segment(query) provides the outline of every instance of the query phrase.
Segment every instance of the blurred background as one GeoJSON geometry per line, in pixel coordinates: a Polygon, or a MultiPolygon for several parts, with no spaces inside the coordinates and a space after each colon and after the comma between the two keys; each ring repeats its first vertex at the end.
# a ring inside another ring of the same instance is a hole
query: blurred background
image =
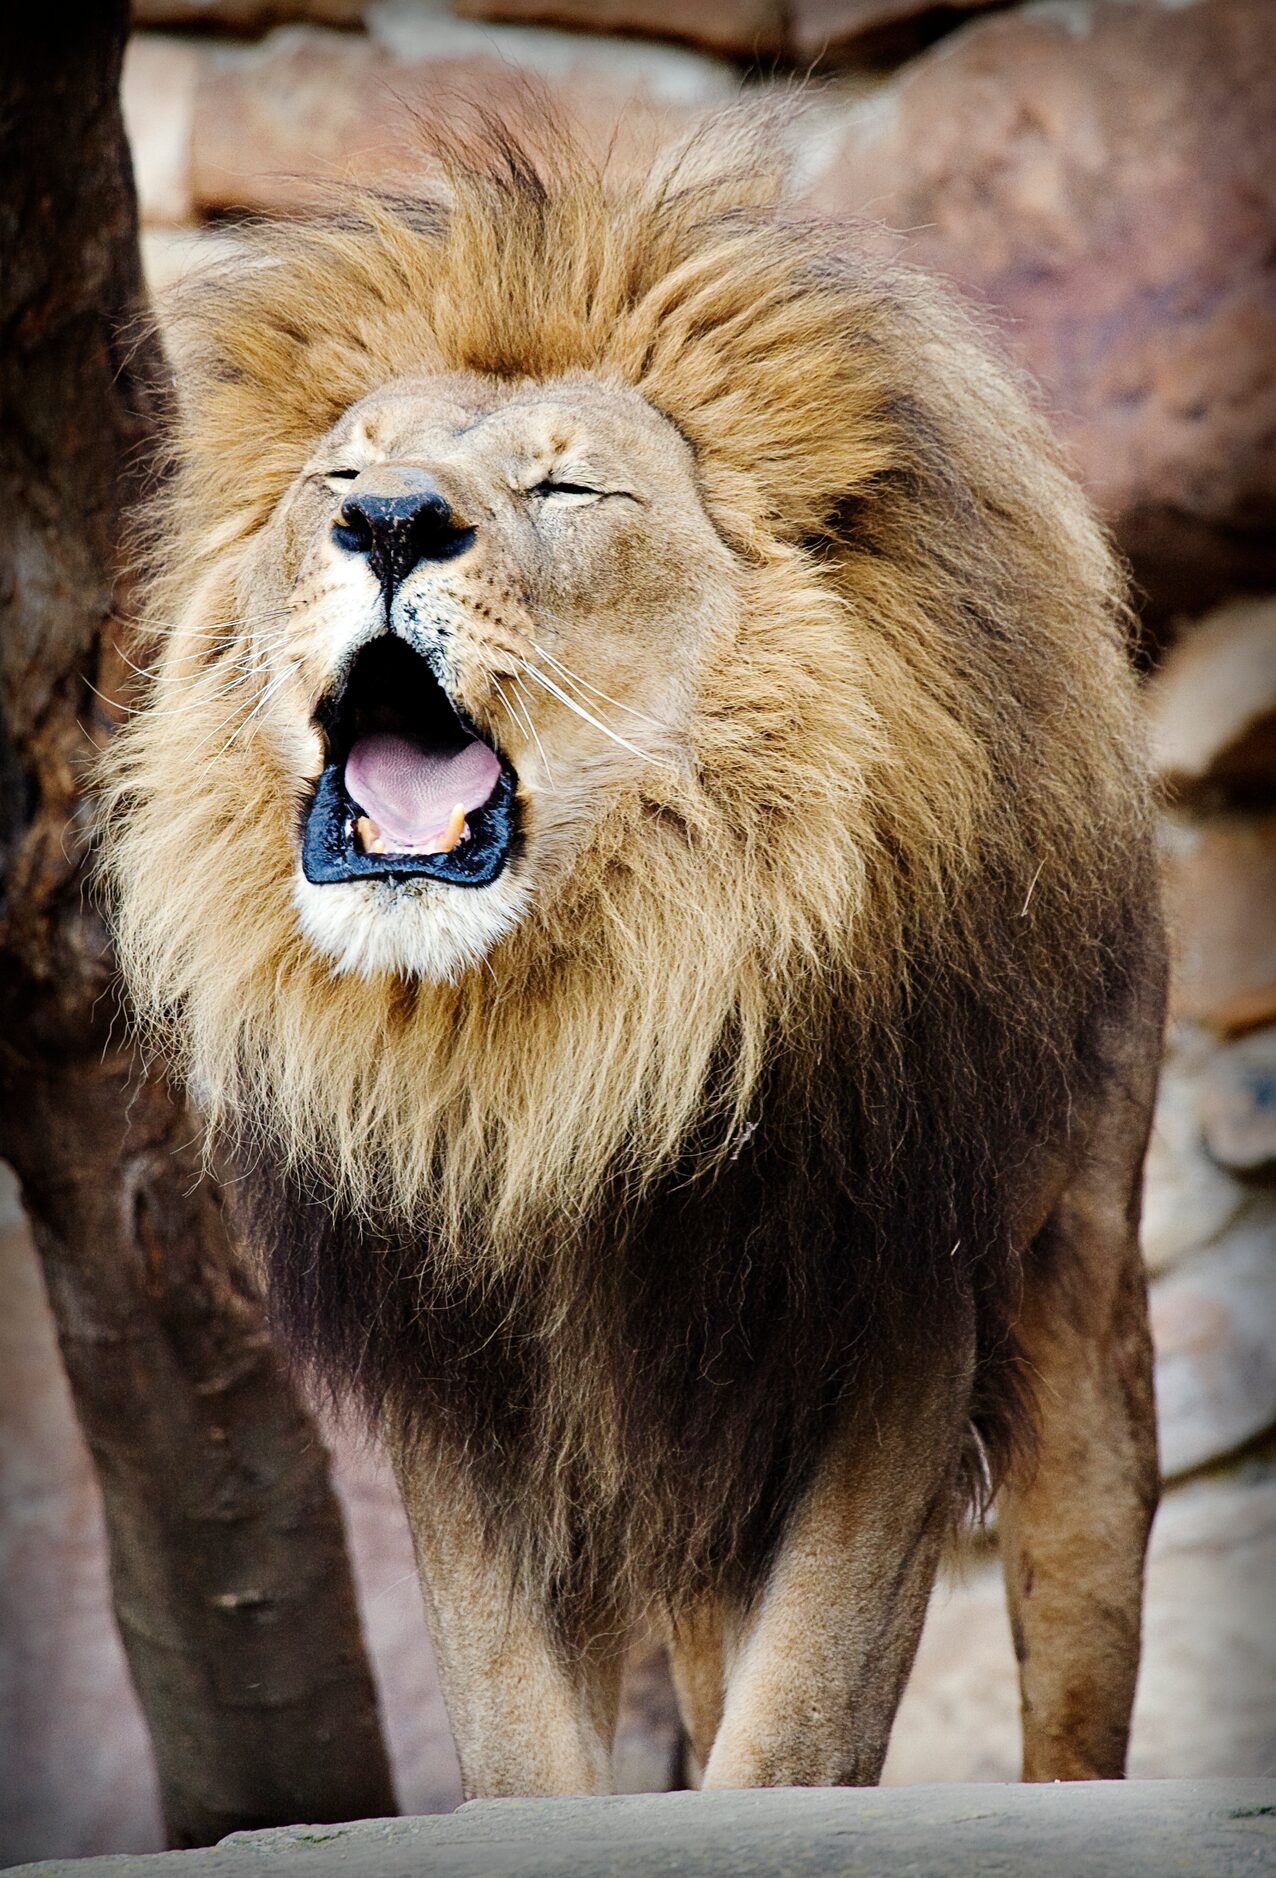
{"type": "MultiPolygon", "coordinates": [[[[1276,7],[1271,0],[1044,0],[1018,7],[962,0],[512,0],[138,0],[123,84],[150,285],[159,289],[234,244],[236,217],[309,207],[335,181],[410,182],[413,121],[436,121],[474,98],[514,123],[529,107],[526,73],[555,97],[593,147],[684,129],[740,93],[807,84],[805,106],[788,134],[802,198],[944,276],[991,314],[1040,396],[1134,572],[1175,951],[1172,1015],[1147,1183],[1144,1244],[1151,1285],[1166,1496],[1155,1529],[1131,1773],[1139,1777],[1276,1774],[1276,437],[1276,7]]],[[[3,1314],[0,1330],[0,1691],[4,1860],[159,1848],[163,1840],[148,1740],[113,1626],[98,1489],[64,1381],[41,1277],[12,1179],[2,1174],[3,1314]]],[[[1015,1670],[994,1550],[973,1538],[942,1578],[885,1774],[894,1782],[1003,1780],[1019,1771],[1015,1670]]],[[[380,1460],[332,1428],[336,1473],[400,1804],[408,1812],[451,1808],[460,1794],[403,1520],[380,1460]]],[[[662,1663],[654,1651],[640,1658],[621,1727],[620,1784],[631,1789],[679,1784],[682,1757],[662,1663]]]]}

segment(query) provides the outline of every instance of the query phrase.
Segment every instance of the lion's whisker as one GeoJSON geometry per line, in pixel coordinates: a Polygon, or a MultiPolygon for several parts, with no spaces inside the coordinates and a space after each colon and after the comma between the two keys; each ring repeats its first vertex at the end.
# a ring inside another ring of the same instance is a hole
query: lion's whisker
{"type": "MultiPolygon", "coordinates": [[[[255,704],[222,747],[211,760],[215,761],[230,745],[285,680],[294,675],[297,667],[293,661],[269,683],[255,704]]],[[[194,747],[191,752],[192,757],[233,719],[243,705],[238,702],[194,747]]]]}
{"type": "Polygon", "coordinates": [[[265,610],[259,613],[233,616],[203,625],[194,625],[187,622],[146,619],[142,636],[171,637],[188,635],[192,637],[212,637],[232,631],[247,629],[291,614],[290,606],[265,610]]]}
{"type": "Polygon", "coordinates": [[[661,732],[666,727],[638,710],[612,697],[567,667],[564,663],[532,640],[533,649],[539,657],[549,662],[565,679],[649,726],[661,732]]]}
{"type": "Polygon", "coordinates": [[[92,693],[114,712],[123,717],[144,717],[149,721],[169,720],[193,714],[202,714],[210,704],[224,701],[253,676],[253,672],[237,673],[232,681],[210,693],[200,693],[191,698],[159,707],[146,701],[132,704],[110,697],[90,680],[84,681],[92,693]]]}
{"type": "Polygon", "coordinates": [[[145,700],[136,704],[113,701],[86,679],[96,695],[126,717],[145,715],[148,719],[165,720],[205,711],[210,703],[216,703],[227,699],[255,678],[267,675],[269,668],[263,658],[239,666],[225,676],[225,681],[209,691],[199,691],[189,698],[157,706],[145,700]]]}
{"type": "Polygon", "coordinates": [[[252,708],[205,767],[206,769],[228,751],[261,711],[269,700],[286,680],[294,676],[298,666],[294,662],[276,676],[267,686],[252,708]]]}
{"type": "MultiPolygon", "coordinates": [[[[527,731],[536,745],[547,782],[552,789],[556,789],[557,785],[529,709],[522,702],[516,714],[504,689],[496,675],[492,673],[492,681],[512,721],[527,731]]],[[[517,675],[511,675],[511,681],[518,688],[521,701],[524,695],[517,675]]]]}
{"type": "Polygon", "coordinates": [[[530,734],[531,727],[527,722],[523,714],[516,711],[509,698],[496,675],[492,674],[492,681],[507,715],[512,723],[521,730],[527,730],[530,734]]]}
{"type": "Polygon", "coordinates": [[[514,673],[511,680],[518,694],[523,714],[541,757],[542,764],[552,789],[557,790],[557,784],[535,724],[531,700],[518,675],[514,673]]]}
{"type": "Polygon", "coordinates": [[[631,743],[595,716],[582,704],[573,698],[535,666],[523,660],[523,668],[529,677],[534,678],[567,708],[600,731],[614,743],[642,760],[659,763],[661,759],[631,743]]]}

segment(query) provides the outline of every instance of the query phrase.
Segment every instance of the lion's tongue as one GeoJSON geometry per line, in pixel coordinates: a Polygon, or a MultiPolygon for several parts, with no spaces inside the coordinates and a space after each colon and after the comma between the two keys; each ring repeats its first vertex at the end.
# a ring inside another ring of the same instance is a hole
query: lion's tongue
{"type": "Polygon", "coordinates": [[[353,802],[377,823],[389,846],[405,850],[424,847],[444,832],[458,802],[467,814],[486,803],[500,775],[500,763],[491,748],[474,739],[452,756],[427,753],[405,738],[389,733],[370,733],[357,740],[351,749],[345,767],[346,790],[353,802]]]}

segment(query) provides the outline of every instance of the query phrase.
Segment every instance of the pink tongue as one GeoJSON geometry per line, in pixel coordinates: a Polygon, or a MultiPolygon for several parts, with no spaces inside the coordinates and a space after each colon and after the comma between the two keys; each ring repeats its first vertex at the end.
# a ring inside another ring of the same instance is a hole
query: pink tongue
{"type": "Polygon", "coordinates": [[[389,846],[421,847],[443,832],[458,801],[467,814],[486,803],[500,776],[500,763],[491,749],[474,739],[453,757],[426,753],[406,739],[389,733],[371,733],[357,740],[346,759],[345,786],[353,802],[377,823],[389,846]]]}

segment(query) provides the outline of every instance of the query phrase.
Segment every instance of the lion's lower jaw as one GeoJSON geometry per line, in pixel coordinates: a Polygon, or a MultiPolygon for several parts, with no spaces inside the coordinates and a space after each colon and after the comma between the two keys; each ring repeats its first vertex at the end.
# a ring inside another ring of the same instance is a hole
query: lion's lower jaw
{"type": "Polygon", "coordinates": [[[294,883],[294,899],[303,933],[317,951],[332,962],[335,971],[369,977],[385,974],[443,982],[453,982],[467,969],[479,963],[519,921],[527,904],[527,888],[508,874],[484,888],[459,888],[426,881],[314,884],[298,870],[294,883]]]}

